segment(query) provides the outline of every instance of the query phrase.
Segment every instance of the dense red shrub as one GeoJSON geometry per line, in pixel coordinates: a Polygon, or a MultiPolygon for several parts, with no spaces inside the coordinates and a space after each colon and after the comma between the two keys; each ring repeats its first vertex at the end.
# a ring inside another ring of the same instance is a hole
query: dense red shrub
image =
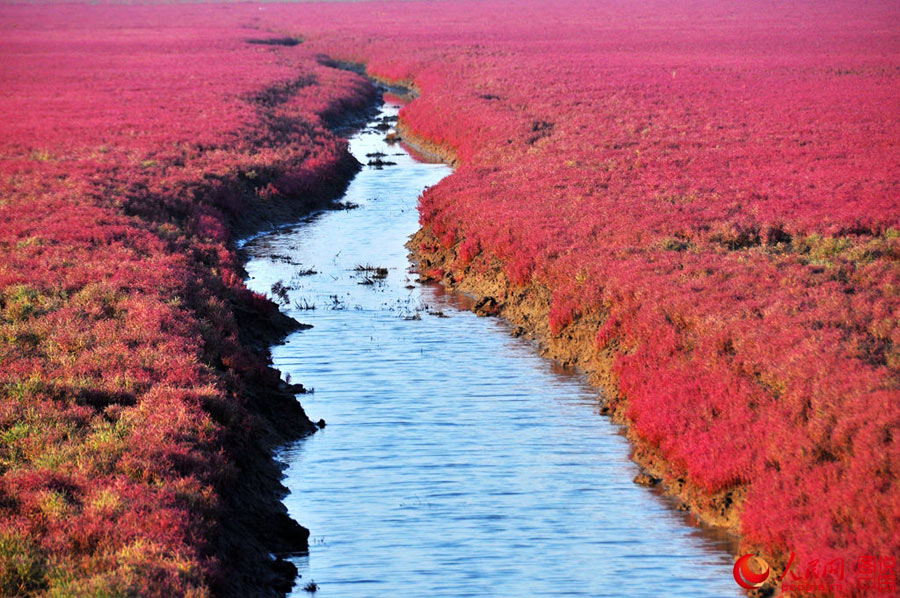
{"type": "MultiPolygon", "coordinates": [[[[0,594],[64,596],[198,596],[241,592],[223,550],[221,520],[239,530],[222,491],[259,472],[239,471],[269,425],[251,402],[252,390],[272,386],[264,360],[241,344],[235,313],[261,313],[275,306],[246,290],[230,241],[230,227],[249,206],[279,195],[296,202],[338,185],[352,168],[344,143],[327,129],[327,119],[370,102],[372,87],[356,75],[326,67],[301,47],[246,43],[254,29],[214,25],[227,7],[156,7],[149,9],[94,9],[83,6],[21,7],[0,7],[0,369],[0,594]]],[[[264,572],[253,571],[261,593],[271,592],[264,572]]]]}

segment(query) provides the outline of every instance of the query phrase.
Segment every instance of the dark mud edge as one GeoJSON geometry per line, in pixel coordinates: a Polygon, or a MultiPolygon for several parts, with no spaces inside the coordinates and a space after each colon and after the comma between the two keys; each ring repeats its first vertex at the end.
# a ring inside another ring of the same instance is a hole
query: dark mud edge
{"type": "MultiPolygon", "coordinates": [[[[247,302],[232,298],[230,304],[238,324],[239,341],[242,347],[264,366],[245,378],[238,393],[251,418],[249,429],[229,431],[227,455],[234,472],[228,477],[232,484],[219,490],[222,501],[214,550],[222,565],[222,578],[214,581],[214,594],[225,597],[283,597],[294,587],[298,571],[288,558],[308,551],[309,531],[290,517],[282,500],[289,493],[283,482],[285,465],[276,460],[276,451],[291,442],[315,432],[319,428],[309,419],[296,396],[307,392],[301,384],[287,384],[281,378],[281,372],[272,367],[270,347],[283,341],[286,335],[305,326],[279,311],[274,303],[247,302]]],[[[228,222],[229,229],[237,240],[296,221],[315,212],[340,207],[336,204],[361,166],[348,151],[335,169],[325,174],[315,191],[304,196],[262,201],[248,188],[241,214],[228,222]]],[[[366,123],[377,111],[384,90],[373,86],[364,106],[327,118],[327,124],[335,134],[343,135],[366,123]]],[[[247,257],[233,246],[243,265],[247,257]]],[[[323,58],[323,65],[340,67],[329,63],[323,58]]]]}

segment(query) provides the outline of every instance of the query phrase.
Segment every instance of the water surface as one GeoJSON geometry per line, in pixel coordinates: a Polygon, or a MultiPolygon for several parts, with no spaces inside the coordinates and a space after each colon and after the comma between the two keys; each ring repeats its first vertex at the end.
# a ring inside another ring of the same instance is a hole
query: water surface
{"type": "MultiPolygon", "coordinates": [[[[393,596],[455,597],[600,596],[739,596],[726,544],[692,525],[662,497],[631,482],[638,469],[628,458],[629,446],[616,427],[598,413],[597,391],[538,355],[530,342],[512,337],[502,320],[477,317],[439,287],[415,283],[403,244],[417,228],[416,201],[422,190],[452,172],[446,165],[417,161],[400,147],[384,144],[384,132],[367,129],[351,137],[351,151],[365,164],[376,151],[396,165],[366,166],[350,185],[344,200],[360,206],[355,210],[324,212],[301,223],[256,237],[247,243],[249,286],[271,295],[275,282],[288,287],[284,311],[314,328],[294,334],[272,352],[277,369],[316,391],[300,398],[311,418],[327,420],[327,428],[283,451],[290,494],[285,501],[293,517],[312,530],[309,554],[294,559],[302,575],[293,595],[307,596],[302,587],[312,579],[320,586],[317,596],[355,598],[393,596]]],[[[398,105],[385,104],[381,115],[396,116],[398,105]]]]}

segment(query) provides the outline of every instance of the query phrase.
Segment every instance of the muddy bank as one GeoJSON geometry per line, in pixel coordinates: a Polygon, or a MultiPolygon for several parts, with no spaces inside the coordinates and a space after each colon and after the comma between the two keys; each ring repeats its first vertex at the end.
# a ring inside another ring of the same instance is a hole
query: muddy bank
{"type": "MultiPolygon", "coordinates": [[[[348,153],[326,173],[316,187],[296,197],[286,197],[275,199],[263,199],[256,192],[258,184],[247,184],[241,213],[229,219],[229,228],[235,239],[247,238],[258,232],[296,221],[317,210],[328,209],[343,193],[348,183],[362,166],[348,153]]],[[[364,116],[355,116],[354,120],[364,120],[364,116]]]]}
{"type": "MultiPolygon", "coordinates": [[[[284,465],[276,459],[276,451],[293,441],[313,433],[319,428],[308,417],[299,400],[308,390],[301,384],[283,382],[281,372],[271,366],[271,347],[281,343],[288,334],[306,326],[284,314],[270,301],[249,300],[245,297],[230,297],[229,302],[237,324],[240,344],[259,365],[243,372],[235,390],[251,417],[250,428],[229,428],[228,457],[233,470],[229,485],[221,489],[222,506],[219,518],[221,532],[213,541],[216,557],[223,562],[228,573],[216,589],[216,595],[231,597],[260,596],[285,596],[298,581],[297,569],[287,558],[307,551],[310,531],[291,518],[282,502],[289,490],[282,484],[284,465]]],[[[348,151],[339,161],[320,175],[308,191],[300,195],[265,198],[255,192],[265,181],[243,181],[243,205],[241,213],[229,219],[229,230],[236,239],[246,238],[265,230],[296,221],[317,211],[341,207],[337,202],[362,166],[348,151]]],[[[382,94],[373,87],[366,106],[331,117],[326,123],[337,135],[366,123],[377,108],[382,94]]],[[[221,414],[222,419],[228,420],[229,414],[221,414]]]]}
{"type": "Polygon", "coordinates": [[[459,165],[459,161],[455,151],[451,148],[433,142],[424,137],[418,135],[409,127],[404,122],[400,121],[397,125],[398,140],[408,144],[414,151],[442,161],[455,168],[459,165]]]}
{"type": "MultiPolygon", "coordinates": [[[[619,393],[612,365],[616,355],[607,350],[598,350],[595,343],[596,333],[605,318],[597,312],[582,315],[555,335],[549,324],[552,292],[538,283],[520,286],[511,283],[506,276],[499,261],[480,255],[460,270],[457,251],[458,243],[448,249],[432,234],[427,225],[416,233],[407,245],[422,280],[438,282],[449,290],[473,297],[472,309],[481,316],[500,316],[513,325],[513,334],[534,340],[543,356],[584,372],[591,384],[600,389],[601,412],[623,427],[632,447],[632,458],[643,470],[633,481],[644,486],[656,487],[668,496],[677,510],[690,512],[700,523],[721,530],[735,538],[735,546],[740,538],[740,514],[746,491],[741,487],[711,494],[691,483],[672,469],[656,448],[636,435],[625,416],[627,409],[627,398],[619,393]]],[[[763,555],[776,571],[780,570],[778,557],[763,555]]],[[[774,588],[763,587],[752,595],[769,596],[774,588]]],[[[759,552],[753,547],[741,544],[741,552],[759,552]]]]}
{"type": "MultiPolygon", "coordinates": [[[[215,590],[221,596],[283,596],[294,584],[297,569],[284,557],[308,549],[309,530],[290,518],[281,501],[288,491],[282,483],[282,466],[275,460],[275,451],[287,442],[312,433],[316,430],[296,397],[306,391],[301,385],[287,385],[281,379],[281,373],[270,366],[269,346],[282,340],[288,333],[301,327],[299,322],[282,314],[272,305],[251,304],[232,297],[232,305],[241,344],[258,365],[242,375],[235,389],[242,406],[249,414],[249,428],[228,427],[226,443],[229,463],[233,469],[226,485],[220,489],[222,505],[219,518],[220,532],[215,542],[216,555],[229,573],[215,590]]],[[[207,406],[221,420],[228,423],[232,416],[227,406],[207,406]]]]}

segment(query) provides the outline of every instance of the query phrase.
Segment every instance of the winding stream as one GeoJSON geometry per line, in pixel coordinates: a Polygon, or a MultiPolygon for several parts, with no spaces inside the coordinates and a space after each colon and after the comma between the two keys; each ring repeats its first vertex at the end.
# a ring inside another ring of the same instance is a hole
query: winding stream
{"type": "MultiPolygon", "coordinates": [[[[478,317],[466,309],[465,298],[448,295],[439,287],[415,283],[403,244],[419,225],[415,202],[423,189],[451,173],[448,166],[417,160],[398,145],[386,145],[383,132],[368,128],[351,137],[351,151],[365,165],[377,151],[394,165],[364,167],[348,188],[344,201],[359,205],[357,209],[323,212],[295,225],[253,238],[245,244],[250,288],[271,295],[275,282],[286,286],[284,311],[314,328],[295,333],[273,351],[275,367],[316,392],[299,398],[312,419],[325,418],[328,427],[282,452],[290,494],[285,501],[293,517],[311,530],[309,554],[295,559],[301,575],[293,595],[309,596],[302,588],[313,579],[324,597],[599,596],[740,596],[725,542],[694,526],[663,497],[631,482],[638,469],[628,458],[629,446],[615,425],[598,413],[596,392],[578,377],[539,357],[530,342],[512,337],[502,320],[478,317]]],[[[395,117],[400,106],[386,102],[379,117],[395,117]]]]}

